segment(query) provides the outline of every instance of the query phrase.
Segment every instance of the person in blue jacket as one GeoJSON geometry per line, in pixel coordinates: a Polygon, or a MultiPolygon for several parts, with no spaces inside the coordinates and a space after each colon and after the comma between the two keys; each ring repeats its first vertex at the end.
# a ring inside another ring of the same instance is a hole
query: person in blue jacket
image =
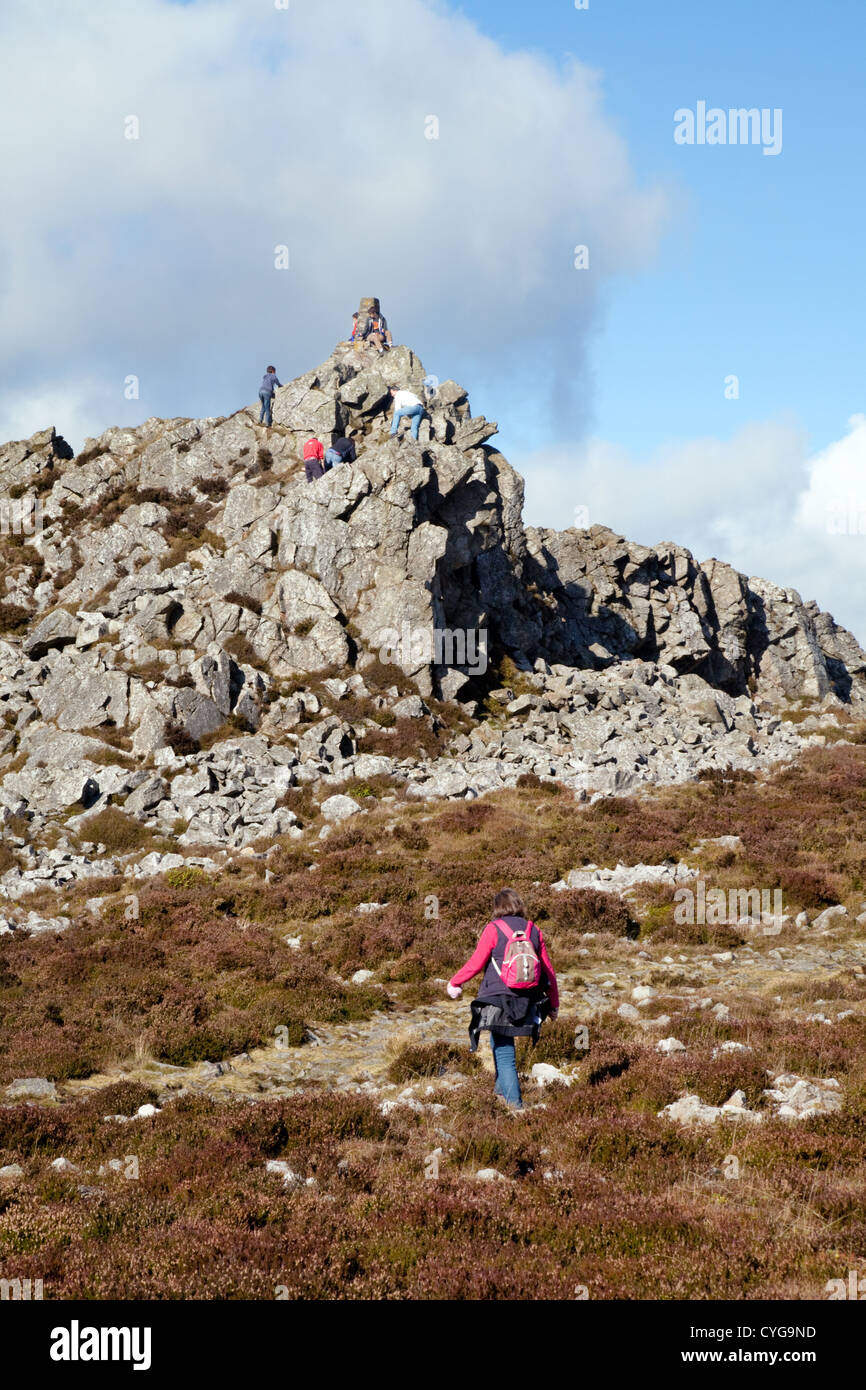
{"type": "Polygon", "coordinates": [[[261,404],[260,415],[260,422],[269,427],[272,425],[271,407],[275,388],[282,386],[277,377],[275,367],[269,364],[263,378],[259,392],[259,396],[261,404]]]}

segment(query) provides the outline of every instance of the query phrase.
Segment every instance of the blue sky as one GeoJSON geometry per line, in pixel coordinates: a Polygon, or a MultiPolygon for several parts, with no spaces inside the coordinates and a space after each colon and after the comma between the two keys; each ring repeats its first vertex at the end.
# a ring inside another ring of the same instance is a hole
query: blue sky
{"type": "Polygon", "coordinates": [[[861,0],[728,0],[718,7],[681,0],[544,1],[534,6],[507,0],[313,0],[149,0],[7,0],[0,12],[0,159],[11,216],[0,227],[0,438],[21,438],[52,423],[79,448],[87,435],[149,417],[223,415],[252,400],[267,361],[288,381],[331,353],[362,293],[379,293],[397,339],[415,347],[429,370],[467,385],[474,409],[500,422],[499,446],[526,479],[526,522],[550,527],[601,522],[646,545],[670,539],[812,597],[866,641],[866,422],[864,402],[863,148],[862,77],[866,12],[861,0]],[[782,150],[674,143],[674,111],[697,105],[782,109],[782,150]],[[590,246],[590,270],[573,268],[575,244],[590,246]],[[275,270],[274,247],[290,246],[290,271],[275,270]],[[140,139],[124,138],[129,113],[140,119],[140,139]],[[848,519],[842,534],[827,519],[841,505],[848,519]],[[728,375],[739,378],[739,399],[724,398],[728,375]],[[129,373],[139,378],[138,398],[123,395],[129,373]],[[433,141],[424,132],[431,113],[441,125],[433,141]]]}
{"type": "Polygon", "coordinates": [[[688,0],[590,0],[590,9],[579,12],[566,0],[531,6],[509,0],[476,0],[460,7],[507,49],[534,47],[558,64],[568,53],[602,72],[606,108],[628,143],[637,178],[669,180],[682,199],[681,212],[651,269],[610,286],[605,324],[594,345],[592,364],[596,393],[594,428],[601,436],[644,451],[677,436],[729,435],[746,420],[796,411],[816,448],[834,439],[864,397],[863,325],[866,320],[866,276],[857,271],[863,260],[866,189],[864,178],[863,56],[866,51],[866,7],[858,0],[729,0],[717,7],[688,0]],[[783,149],[779,156],[764,156],[759,148],[676,146],[673,141],[673,112],[700,99],[722,107],[783,108],[783,149]],[[724,399],[723,379],[730,372],[740,377],[740,401],[724,399]]]}

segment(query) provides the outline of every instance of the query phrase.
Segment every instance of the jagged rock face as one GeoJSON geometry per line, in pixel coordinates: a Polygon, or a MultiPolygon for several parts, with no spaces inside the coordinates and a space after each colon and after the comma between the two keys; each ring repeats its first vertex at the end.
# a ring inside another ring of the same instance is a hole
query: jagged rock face
{"type": "MultiPolygon", "coordinates": [[[[416,651],[401,647],[399,662],[427,694],[437,681],[437,663],[422,654],[435,649],[434,632],[444,628],[479,629],[498,615],[508,641],[527,644],[536,629],[512,616],[521,595],[513,561],[522,547],[522,483],[503,458],[483,446],[497,426],[470,414],[466,393],[452,381],[441,384],[417,442],[389,440],[392,384],[424,392],[424,368],[409,348],[396,347],[383,358],[340,348],[325,364],[276,392],[273,430],[263,430],[248,410],[225,420],[149,420],[135,430],[109,430],[65,467],[43,500],[46,527],[37,547],[54,582],[40,598],[24,651],[34,659],[76,644],[82,619],[93,607],[115,626],[122,658],[145,665],[167,641],[185,643],[195,655],[239,635],[270,674],[281,677],[347,664],[351,653],[346,625],[353,624],[360,644],[376,651],[405,629],[414,635],[416,651]],[[359,458],[309,486],[299,465],[302,443],[313,432],[327,443],[336,431],[356,438],[359,458]],[[171,541],[179,517],[166,506],[174,497],[199,510],[202,544],[173,559],[171,541]],[[254,603],[260,612],[224,600],[238,594],[254,603]]],[[[35,459],[40,471],[54,431],[0,454],[0,475],[20,479],[22,460],[35,459]]],[[[74,695],[75,710],[62,712],[53,683],[44,717],[63,719],[62,727],[86,727],[96,696],[74,695]]],[[[97,681],[116,705],[109,664],[85,679],[89,690],[97,681]]]]}
{"type": "Polygon", "coordinates": [[[0,447],[0,494],[7,497],[15,488],[37,481],[41,482],[50,475],[58,464],[73,457],[73,451],[66,441],[59,436],[54,428],[50,427],[36,434],[26,441],[14,441],[0,447]]]}
{"type": "Polygon", "coordinates": [[[679,672],[699,674],[711,685],[734,695],[750,690],[770,703],[803,698],[820,701],[829,695],[861,705],[866,701],[862,652],[854,638],[813,604],[804,604],[797,592],[744,576],[714,558],[699,566],[689,551],[667,543],[651,548],[635,545],[600,525],[586,530],[553,531],[528,527],[524,582],[543,598],[542,634],[537,650],[548,658],[570,664],[604,666],[631,658],[667,663],[679,672]]]}
{"type": "MultiPolygon", "coordinates": [[[[0,490],[38,493],[45,523],[41,535],[0,538],[0,779],[0,815],[14,818],[21,806],[53,808],[75,783],[73,802],[112,782],[87,742],[95,730],[124,729],[134,757],[156,756],[179,727],[194,741],[215,734],[227,721],[277,743],[320,708],[314,696],[280,695],[279,686],[319,674],[332,682],[334,707],[350,695],[372,698],[360,673],[378,652],[401,667],[423,696],[479,696],[468,675],[484,663],[454,635],[487,632],[489,648],[542,682],[537,696],[522,695],[507,712],[524,725],[507,733],[480,782],[461,765],[419,779],[444,795],[468,795],[510,759],[549,775],[572,774],[592,788],[602,745],[614,738],[622,756],[610,772],[613,789],[642,774],[654,747],[645,730],[671,706],[685,711],[684,730],[658,731],[656,746],[671,749],[665,775],[688,776],[707,729],[740,752],[756,727],[747,691],[769,703],[807,697],[817,702],[866,704],[866,657],[852,636],[793,592],[742,575],[716,559],[701,565],[681,546],[635,546],[603,527],[559,532],[522,525],[523,481],[489,442],[497,426],[471,413],[466,392],[452,380],[439,383],[416,441],[390,438],[391,386],[407,387],[426,399],[424,367],[411,349],[399,346],[384,354],[342,343],[326,362],[276,392],[271,430],[260,426],[253,408],[224,419],[146,421],[135,429],[110,429],[75,456],[53,429],[0,448],[0,490]],[[581,745],[584,715],[599,700],[619,712],[613,692],[581,695],[563,685],[572,669],[601,672],[618,668],[633,697],[634,730],[622,723],[581,745]],[[355,439],[358,459],[307,483],[300,454],[311,431],[327,445],[337,431],[355,439]],[[70,773],[55,795],[47,788],[52,766],[70,773]],[[652,692],[674,681],[677,694],[661,704],[652,692]],[[589,763],[568,764],[578,745],[592,750],[589,763]]],[[[299,777],[307,757],[336,769],[357,753],[354,730],[328,708],[313,729],[297,736],[299,777]]],[[[144,816],[166,799],[154,772],[146,786],[121,779],[132,808],[144,816]]],[[[244,840],[226,801],[221,829],[244,840]]],[[[189,833],[204,841],[212,815],[189,833]]]]}
{"type": "MultiPolygon", "coordinates": [[[[496,483],[502,472],[483,449],[464,450],[432,442],[416,445],[383,440],[373,457],[334,471],[310,486],[300,484],[288,489],[275,514],[280,538],[276,564],[288,573],[315,577],[317,589],[305,584],[302,613],[305,618],[332,600],[341,614],[352,621],[362,645],[373,652],[387,646],[405,627],[418,641],[402,644],[399,663],[425,695],[431,692],[435,664],[424,652],[435,651],[434,635],[437,630],[487,627],[492,610],[501,611],[506,622],[508,600],[519,600],[517,577],[506,561],[505,546],[511,516],[496,483]]],[[[279,582],[275,598],[286,612],[286,581],[279,582]]],[[[299,580],[294,580],[291,593],[299,598],[299,580]]]]}

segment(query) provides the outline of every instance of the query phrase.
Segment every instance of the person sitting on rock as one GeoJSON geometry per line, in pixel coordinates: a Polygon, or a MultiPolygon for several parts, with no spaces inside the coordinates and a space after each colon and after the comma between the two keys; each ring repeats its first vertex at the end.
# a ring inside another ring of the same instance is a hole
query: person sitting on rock
{"type": "Polygon", "coordinates": [[[350,463],[355,461],[357,456],[355,442],[346,438],[337,438],[324,453],[324,467],[326,471],[338,463],[346,462],[350,463]]]}
{"type": "Polygon", "coordinates": [[[390,388],[390,393],[393,399],[394,413],[390,430],[390,436],[397,435],[401,419],[405,417],[411,419],[412,439],[418,440],[420,423],[424,413],[424,406],[420,399],[412,392],[404,389],[390,388]]]}
{"type": "Polygon", "coordinates": [[[352,326],[352,331],[348,342],[355,343],[356,335],[358,328],[359,313],[355,311],[352,316],[353,321],[352,326]]]}
{"type": "Polygon", "coordinates": [[[496,1076],[494,1093],[515,1111],[523,1108],[515,1057],[515,1036],[531,1036],[536,1042],[541,1024],[547,1017],[556,1018],[559,1005],[558,985],[541,931],[529,920],[522,900],[515,891],[505,888],[496,894],[493,906],[494,918],[484,927],[473,955],[448,983],[446,989],[450,999],[460,999],[463,985],[479,973],[484,972],[478,995],[471,1005],[470,1050],[476,1051],[481,1030],[489,1030],[496,1076]]]}
{"type": "Polygon", "coordinates": [[[274,366],[269,365],[263,378],[259,393],[261,405],[260,414],[260,423],[264,423],[269,428],[272,423],[271,407],[275,388],[282,385],[278,380],[274,366]]]}
{"type": "Polygon", "coordinates": [[[378,313],[370,316],[370,329],[368,335],[368,341],[377,348],[380,355],[393,345],[391,335],[384,315],[378,313]]]}
{"type": "Polygon", "coordinates": [[[320,440],[314,434],[304,443],[303,452],[304,467],[307,481],[311,482],[321,477],[325,471],[324,462],[324,449],[320,440]]]}

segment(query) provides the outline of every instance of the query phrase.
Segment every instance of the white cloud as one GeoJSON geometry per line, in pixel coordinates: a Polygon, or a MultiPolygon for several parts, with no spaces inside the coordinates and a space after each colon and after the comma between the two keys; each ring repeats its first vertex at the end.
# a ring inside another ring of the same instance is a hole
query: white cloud
{"type": "Polygon", "coordinates": [[[130,401],[125,411],[121,409],[120,393],[108,399],[100,383],[83,378],[73,378],[54,387],[41,380],[30,390],[23,393],[0,388],[0,419],[3,423],[1,439],[25,439],[54,422],[58,422],[58,433],[80,445],[89,433],[92,420],[100,418],[108,410],[116,413],[115,424],[140,423],[140,412],[130,401]]]}
{"type": "Polygon", "coordinates": [[[809,485],[799,498],[797,517],[798,525],[817,534],[866,536],[866,414],[854,414],[849,421],[849,433],[817,454],[811,462],[809,485]]]}
{"type": "Polygon", "coordinates": [[[589,524],[601,523],[646,546],[672,540],[691,549],[699,561],[714,556],[745,572],[798,590],[804,599],[813,598],[862,640],[866,640],[866,415],[854,415],[847,434],[810,457],[805,433],[791,420],[751,423],[728,441],[711,438],[674,442],[641,459],[613,444],[595,438],[575,447],[544,451],[511,460],[526,477],[526,516],[529,523],[560,528],[575,523],[575,508],[585,507],[589,524]]]}
{"type": "MultiPolygon", "coordinates": [[[[473,378],[473,361],[506,376],[531,361],[579,360],[598,319],[600,291],[612,274],[638,270],[654,252],[669,203],[660,189],[638,190],[624,143],[607,118],[598,75],[571,59],[557,68],[535,53],[506,53],[465,18],[432,0],[294,0],[286,11],[259,0],[205,0],[185,6],[162,0],[42,0],[36,25],[30,0],[7,0],[0,14],[0,151],[8,216],[0,226],[4,326],[0,375],[14,399],[50,381],[65,391],[85,369],[102,390],[77,410],[88,433],[115,423],[124,375],[134,371],[142,381],[140,416],[228,412],[254,396],[261,368],[272,359],[286,378],[322,359],[342,335],[360,294],[378,292],[398,337],[431,359],[430,370],[473,378]],[[573,246],[590,245],[591,272],[573,269],[573,246]],[[291,269],[274,270],[273,247],[289,245],[291,269]],[[124,139],[124,119],[140,119],[140,140],[124,139]],[[425,139],[425,117],[439,118],[439,140],[425,139]]],[[[46,424],[34,404],[24,409],[28,432],[46,424]]],[[[0,438],[11,433],[10,416],[1,414],[0,438]]],[[[58,429],[74,432],[53,410],[58,429]]]]}

